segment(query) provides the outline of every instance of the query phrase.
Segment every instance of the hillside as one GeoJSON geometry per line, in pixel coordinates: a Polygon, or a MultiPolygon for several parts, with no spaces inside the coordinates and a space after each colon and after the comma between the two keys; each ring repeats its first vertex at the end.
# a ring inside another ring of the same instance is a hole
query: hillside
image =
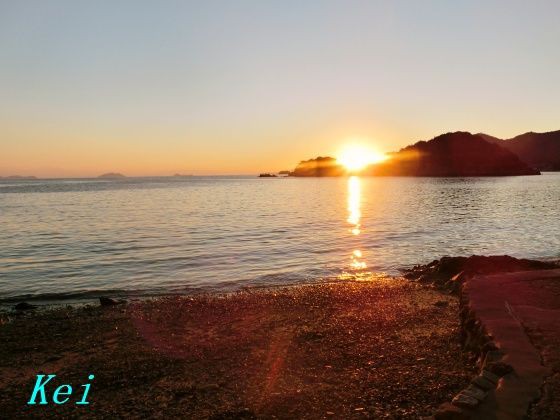
{"type": "Polygon", "coordinates": [[[519,158],[530,166],[541,171],[560,171],[560,130],[543,133],[528,132],[506,140],[502,140],[495,137],[484,134],[479,135],[489,141],[497,144],[516,154],[519,158]]]}
{"type": "Polygon", "coordinates": [[[444,177],[490,176],[535,175],[540,173],[524,163],[513,153],[493,143],[487,141],[480,136],[465,132],[456,132],[440,135],[429,141],[421,141],[402,149],[398,152],[391,154],[391,158],[385,162],[371,166],[365,174],[381,176],[421,176],[444,177]]]}

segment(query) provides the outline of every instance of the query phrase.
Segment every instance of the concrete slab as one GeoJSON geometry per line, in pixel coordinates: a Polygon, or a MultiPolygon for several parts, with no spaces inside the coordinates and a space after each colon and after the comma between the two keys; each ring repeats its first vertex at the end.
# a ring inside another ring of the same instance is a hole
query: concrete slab
{"type": "Polygon", "coordinates": [[[462,292],[470,307],[475,313],[493,339],[498,348],[505,353],[503,360],[514,367],[514,371],[501,379],[496,390],[488,397],[480,407],[481,418],[511,419],[523,418],[528,411],[530,404],[539,398],[541,388],[546,377],[551,374],[551,367],[544,363],[542,355],[528,338],[527,327],[537,330],[552,337],[557,341],[560,337],[560,269],[555,269],[475,276],[465,281],[462,292]]]}

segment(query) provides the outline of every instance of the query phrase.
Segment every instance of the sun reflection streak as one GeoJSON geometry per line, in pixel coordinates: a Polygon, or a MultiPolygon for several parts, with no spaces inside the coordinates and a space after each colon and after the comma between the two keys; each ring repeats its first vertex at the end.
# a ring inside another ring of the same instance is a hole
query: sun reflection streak
{"type": "Polygon", "coordinates": [[[360,207],[361,201],[361,188],[360,179],[356,176],[351,176],[348,181],[348,208],[349,214],[347,222],[352,225],[350,232],[355,235],[359,235],[361,232],[360,227],[361,211],[360,207]]]}
{"type": "MultiPolygon", "coordinates": [[[[348,181],[348,210],[349,214],[347,220],[347,222],[351,225],[350,230],[351,233],[356,236],[361,233],[361,181],[359,177],[355,176],[351,176],[348,181]]],[[[362,256],[362,250],[356,249],[352,252],[351,259],[350,268],[354,270],[362,270],[367,268],[367,264],[361,260],[362,256]]]]}

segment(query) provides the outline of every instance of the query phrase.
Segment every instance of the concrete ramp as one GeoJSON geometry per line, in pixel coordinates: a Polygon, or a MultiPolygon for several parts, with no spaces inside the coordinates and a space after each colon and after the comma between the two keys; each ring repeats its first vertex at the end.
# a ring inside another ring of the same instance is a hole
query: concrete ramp
{"type": "Polygon", "coordinates": [[[560,348],[549,348],[534,344],[535,337],[545,338],[539,343],[558,343],[560,339],[560,269],[554,269],[475,276],[465,280],[462,290],[462,300],[482,328],[491,339],[498,351],[503,353],[502,361],[512,366],[514,370],[500,379],[496,388],[479,406],[476,414],[476,418],[515,419],[525,418],[532,403],[539,401],[545,379],[552,374],[555,363],[559,360],[560,348]]]}

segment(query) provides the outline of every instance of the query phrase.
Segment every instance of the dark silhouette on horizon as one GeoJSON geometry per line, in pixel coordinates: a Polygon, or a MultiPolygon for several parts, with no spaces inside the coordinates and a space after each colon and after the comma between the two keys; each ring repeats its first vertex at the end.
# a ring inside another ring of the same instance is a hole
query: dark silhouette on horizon
{"type": "Polygon", "coordinates": [[[331,177],[342,176],[346,174],[346,169],[338,163],[336,159],[331,157],[322,157],[320,156],[314,159],[305,160],[300,162],[291,174],[292,176],[301,177],[331,177]]]}
{"type": "Polygon", "coordinates": [[[391,155],[390,159],[379,164],[370,166],[364,173],[379,176],[414,176],[447,177],[494,176],[529,175],[538,175],[539,171],[532,168],[520,160],[518,156],[497,144],[488,142],[481,137],[467,132],[455,132],[440,135],[429,141],[421,141],[406,147],[391,155]]]}
{"type": "MultiPolygon", "coordinates": [[[[357,173],[362,175],[373,176],[462,177],[495,176],[540,175],[539,170],[533,168],[522,161],[517,155],[494,142],[489,142],[481,136],[472,134],[468,132],[451,132],[436,137],[428,141],[420,141],[404,148],[397,152],[390,153],[386,161],[370,165],[357,173]]],[[[340,176],[351,174],[348,170],[341,165],[333,157],[320,157],[300,162],[291,175],[298,177],[317,177],[340,176]]]]}
{"type": "Polygon", "coordinates": [[[122,174],[118,173],[114,173],[112,172],[110,173],[106,173],[98,176],[98,178],[107,179],[117,179],[126,178],[126,176],[122,174]]]}
{"type": "Polygon", "coordinates": [[[542,171],[560,171],[560,130],[542,133],[528,132],[509,139],[503,140],[483,133],[477,134],[486,140],[501,146],[516,154],[519,158],[530,166],[542,171]]]}

